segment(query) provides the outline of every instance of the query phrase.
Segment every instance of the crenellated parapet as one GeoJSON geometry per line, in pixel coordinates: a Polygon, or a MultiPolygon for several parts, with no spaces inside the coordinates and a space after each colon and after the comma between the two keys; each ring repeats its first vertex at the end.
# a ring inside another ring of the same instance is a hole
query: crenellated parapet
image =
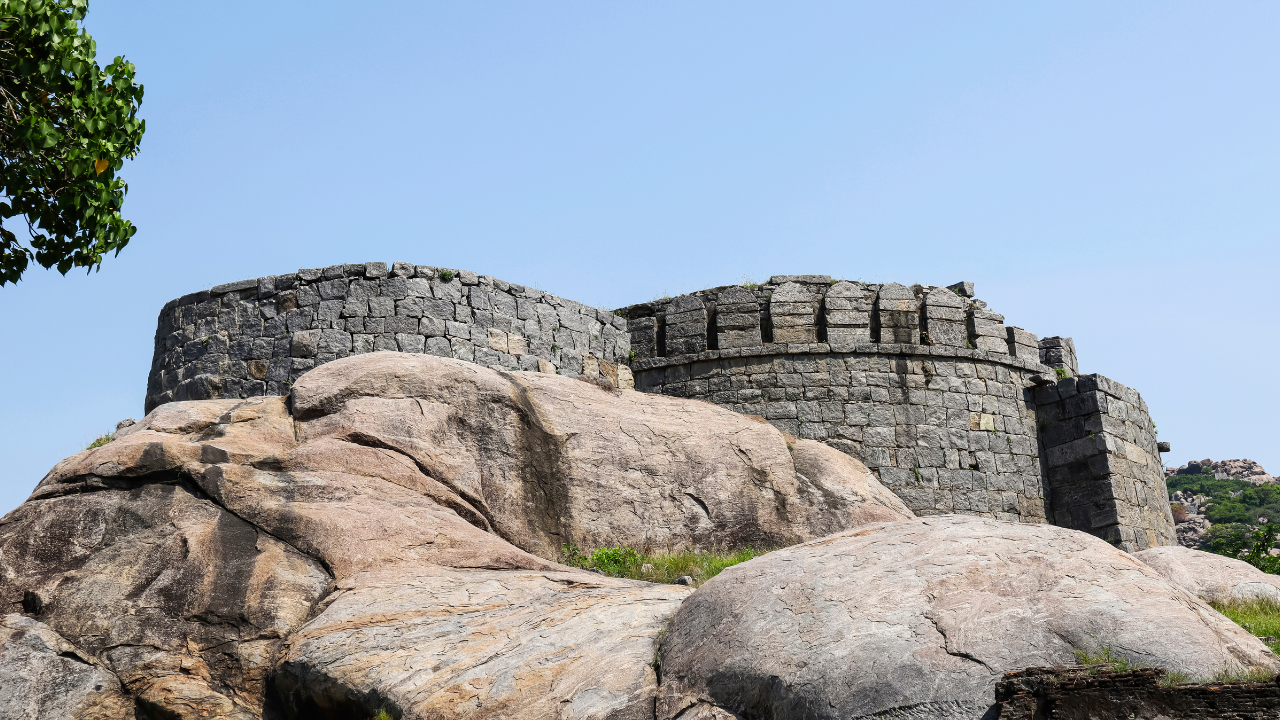
{"type": "Polygon", "coordinates": [[[1069,338],[1051,338],[1043,344],[1032,332],[1004,324],[1004,316],[989,309],[985,303],[973,296],[974,284],[966,281],[947,286],[876,284],[832,279],[824,275],[782,275],[760,285],[719,287],[619,309],[630,331],[633,360],[694,354],[708,350],[759,347],[773,344],[824,343],[838,350],[865,343],[904,344],[974,349],[1035,361],[1076,373],[1074,349],[1069,338]]]}
{"type": "Polygon", "coordinates": [[[708,401],[762,419],[797,437],[820,440],[861,460],[918,515],[965,513],[1023,522],[1051,522],[1090,532],[1131,551],[1174,541],[1153,427],[1138,393],[1099,375],[1080,377],[1072,338],[1038,336],[1012,325],[975,296],[971,281],[939,286],[835,281],[824,275],[775,276],[762,285],[719,287],[620,309],[631,335],[632,367],[637,390],[708,401]]]}

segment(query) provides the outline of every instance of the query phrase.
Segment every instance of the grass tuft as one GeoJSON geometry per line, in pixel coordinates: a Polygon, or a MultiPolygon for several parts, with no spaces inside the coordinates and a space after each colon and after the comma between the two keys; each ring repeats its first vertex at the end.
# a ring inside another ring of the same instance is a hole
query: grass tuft
{"type": "Polygon", "coordinates": [[[1266,643],[1273,652],[1280,654],[1280,602],[1268,599],[1245,600],[1236,600],[1210,603],[1212,607],[1255,636],[1276,638],[1276,641],[1266,643]]]}
{"type": "Polygon", "coordinates": [[[750,547],[736,551],[721,553],[701,550],[643,551],[627,546],[603,547],[584,554],[580,548],[566,544],[562,550],[562,562],[570,566],[598,570],[609,576],[641,580],[657,583],[674,583],[680,576],[688,576],[694,579],[694,586],[698,586],[727,568],[767,553],[750,547]]]}
{"type": "Polygon", "coordinates": [[[1074,649],[1073,652],[1079,664],[1092,667],[1094,671],[1105,667],[1118,672],[1125,672],[1146,667],[1145,665],[1133,662],[1126,652],[1116,649],[1110,641],[1096,639],[1092,650],[1074,649]]]}
{"type": "Polygon", "coordinates": [[[1213,677],[1209,682],[1218,683],[1235,683],[1258,682],[1268,682],[1274,678],[1275,674],[1260,668],[1253,668],[1245,670],[1229,671],[1220,672],[1213,677]]]}
{"type": "Polygon", "coordinates": [[[105,445],[113,440],[112,434],[108,433],[100,436],[87,446],[86,450],[94,449],[105,445]]]}

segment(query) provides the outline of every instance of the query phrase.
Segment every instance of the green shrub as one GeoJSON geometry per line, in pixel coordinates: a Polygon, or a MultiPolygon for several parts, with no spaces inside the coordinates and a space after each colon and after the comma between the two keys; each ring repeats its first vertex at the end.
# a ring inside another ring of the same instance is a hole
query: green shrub
{"type": "Polygon", "coordinates": [[[1270,551],[1275,545],[1280,526],[1274,523],[1268,523],[1249,531],[1248,527],[1239,524],[1223,525],[1214,525],[1206,533],[1201,546],[1210,552],[1243,560],[1266,573],[1280,574],[1280,557],[1271,555],[1270,551]]]}
{"type": "Polygon", "coordinates": [[[87,446],[85,450],[98,448],[107,444],[113,440],[112,434],[108,433],[100,436],[87,446]]]}
{"type": "Polygon", "coordinates": [[[1066,379],[1070,377],[1070,373],[1066,369],[1062,368],[1054,368],[1054,372],[1056,377],[1060,380],[1066,379]]]}
{"type": "Polygon", "coordinates": [[[445,269],[439,272],[439,276],[440,280],[447,283],[453,280],[456,275],[454,271],[445,269]]]}
{"type": "Polygon", "coordinates": [[[641,580],[657,583],[673,583],[681,576],[693,577],[695,586],[720,573],[724,569],[762,555],[766,552],[749,547],[740,550],[721,553],[701,550],[641,551],[628,546],[621,546],[598,548],[586,554],[578,547],[566,544],[562,548],[562,562],[569,566],[598,570],[609,576],[641,580]],[[653,569],[645,573],[646,564],[653,569]]]}
{"type": "Polygon", "coordinates": [[[599,570],[609,575],[621,577],[638,577],[643,563],[642,556],[634,549],[628,546],[619,546],[601,548],[594,550],[589,557],[589,566],[599,570]]]}

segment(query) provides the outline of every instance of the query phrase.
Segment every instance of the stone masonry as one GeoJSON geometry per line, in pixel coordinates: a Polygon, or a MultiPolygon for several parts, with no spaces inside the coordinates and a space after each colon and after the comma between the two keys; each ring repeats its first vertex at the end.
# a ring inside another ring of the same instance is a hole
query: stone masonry
{"type": "MultiPolygon", "coordinates": [[[[160,312],[145,406],[147,411],[172,400],[288,394],[291,383],[312,367],[347,355],[383,350],[434,354],[502,368],[556,372],[572,376],[591,372],[617,373],[630,352],[630,338],[622,317],[536,290],[474,273],[396,262],[389,271],[385,263],[377,262],[334,266],[226,284],[170,301],[160,312]]],[[[630,372],[622,365],[622,384],[627,385],[630,372]]]]}
{"type": "Polygon", "coordinates": [[[1147,406],[1136,391],[1100,375],[1091,374],[1039,386],[1035,392],[1041,443],[1045,450],[1046,479],[1050,490],[1049,505],[1056,525],[1091,532],[1117,544],[1145,547],[1176,544],[1163,467],[1147,406]]]}
{"type": "Polygon", "coordinates": [[[934,286],[835,281],[824,275],[775,276],[762,285],[720,287],[607,312],[477,273],[401,263],[365,263],[321,268],[223,285],[172,301],[160,313],[145,408],[176,400],[287,394],[294,379],[317,365],[348,355],[383,350],[436,354],[495,367],[599,377],[613,385],[644,391],[705,400],[758,417],[797,437],[817,439],[860,459],[917,514],[965,513],[1023,522],[1049,522],[1091,532],[1129,551],[1176,542],[1159,455],[1168,446],[1155,442],[1154,427],[1139,393],[1099,375],[1080,376],[1071,338],[1043,338],[1011,325],[975,296],[973,282],[934,286]]]}
{"type": "Polygon", "coordinates": [[[745,414],[760,416],[788,434],[822,441],[864,461],[916,514],[966,513],[1024,522],[1049,522],[1091,532],[1129,551],[1176,542],[1153,426],[1138,392],[1097,374],[1080,377],[1072,338],[1045,338],[1011,325],[974,296],[974,283],[962,282],[947,287],[838,281],[823,275],[775,276],[762,285],[720,287],[620,309],[632,338],[632,366],[637,390],[707,400],[745,414]]]}

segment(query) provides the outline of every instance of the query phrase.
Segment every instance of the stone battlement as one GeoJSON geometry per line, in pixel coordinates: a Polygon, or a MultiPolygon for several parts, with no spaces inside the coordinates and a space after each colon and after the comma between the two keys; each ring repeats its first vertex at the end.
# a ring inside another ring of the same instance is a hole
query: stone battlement
{"type": "Polygon", "coordinates": [[[1154,427],[1137,392],[1098,374],[1079,377],[1074,342],[1069,338],[1044,338],[1012,325],[974,296],[974,284],[965,281],[948,287],[835,281],[824,275],[775,276],[759,286],[725,286],[622,308],[631,337],[636,390],[709,401],[763,419],[794,436],[822,441],[864,461],[917,515],[964,513],[1022,522],[1048,522],[1090,532],[1129,550],[1174,543],[1174,533],[1154,427]]]}
{"type": "Polygon", "coordinates": [[[627,318],[635,360],[768,345],[822,343],[842,352],[867,343],[918,345],[942,348],[972,349],[1049,365],[1073,376],[1078,373],[1074,346],[1070,338],[1053,337],[1042,340],[1022,328],[1004,325],[1004,316],[990,310],[985,302],[974,297],[974,283],[962,282],[946,287],[835,281],[824,275],[779,275],[758,286],[724,286],[622,308],[619,313],[627,318]]]}

